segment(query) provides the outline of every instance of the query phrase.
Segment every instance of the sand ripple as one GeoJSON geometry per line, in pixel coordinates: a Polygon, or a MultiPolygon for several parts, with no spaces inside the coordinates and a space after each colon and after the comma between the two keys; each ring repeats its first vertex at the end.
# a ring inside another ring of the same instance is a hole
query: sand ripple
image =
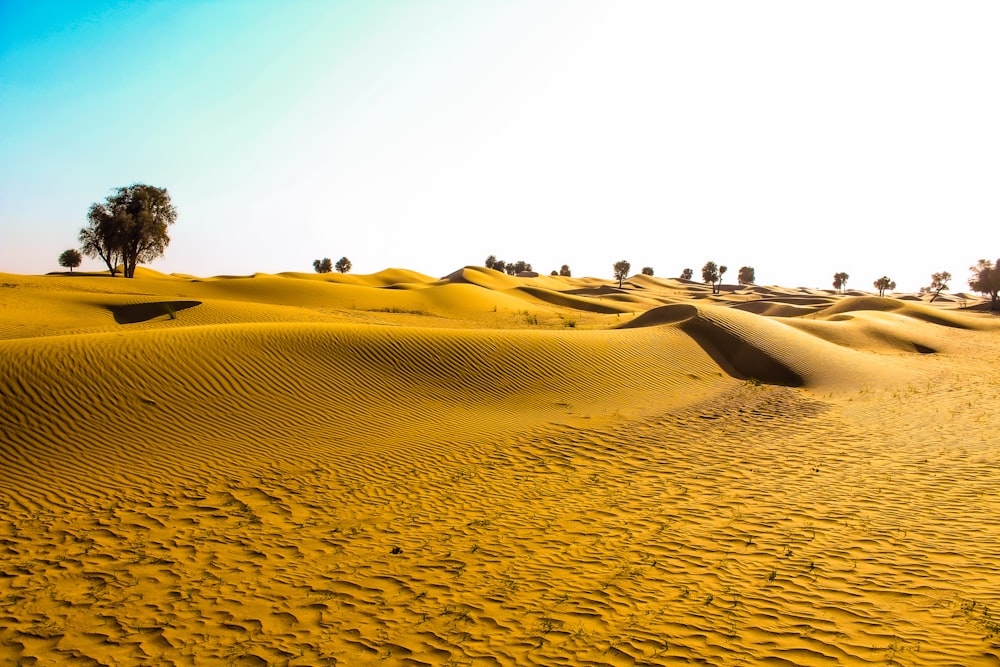
{"type": "MultiPolygon", "coordinates": [[[[914,304],[864,302],[791,323],[709,303],[711,296],[649,312],[636,328],[576,331],[380,327],[312,321],[210,322],[226,308],[204,295],[174,320],[114,324],[108,304],[195,301],[179,291],[148,297],[102,295],[73,302],[83,315],[60,335],[13,336],[0,342],[0,656],[2,664],[340,665],[751,665],[1000,665],[1000,447],[995,397],[1000,344],[994,328],[946,313],[936,322],[914,304]],[[921,355],[913,343],[938,350],[921,355]]],[[[465,270],[436,286],[451,290],[512,289],[503,278],[465,270]]],[[[418,292],[436,283],[412,273],[390,273],[344,287],[377,290],[404,279],[418,292]]],[[[318,279],[259,277],[266,291],[284,283],[306,283],[299,308],[326,289],[318,279]]],[[[218,280],[228,299],[253,297],[246,282],[218,280]]],[[[650,278],[631,290],[679,289],[650,278]]],[[[641,298],[665,304],[668,293],[641,298]]]]}

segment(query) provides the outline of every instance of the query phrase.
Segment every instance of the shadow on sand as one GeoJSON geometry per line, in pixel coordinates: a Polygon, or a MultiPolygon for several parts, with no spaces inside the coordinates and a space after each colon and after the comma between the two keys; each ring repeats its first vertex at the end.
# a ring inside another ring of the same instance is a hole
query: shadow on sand
{"type": "Polygon", "coordinates": [[[163,316],[167,316],[171,319],[175,318],[177,312],[200,305],[201,301],[182,301],[178,300],[135,304],[116,306],[108,306],[118,324],[133,324],[148,321],[163,316]]]}

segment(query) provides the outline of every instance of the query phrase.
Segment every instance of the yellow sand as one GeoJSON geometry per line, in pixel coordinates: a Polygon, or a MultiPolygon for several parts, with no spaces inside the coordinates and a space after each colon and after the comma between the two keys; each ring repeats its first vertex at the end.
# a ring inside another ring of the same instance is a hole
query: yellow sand
{"type": "Polygon", "coordinates": [[[706,286],[638,275],[626,282],[547,277],[520,279],[470,266],[440,280],[401,269],[365,276],[294,274],[199,278],[140,270],[133,281],[99,275],[0,276],[0,664],[75,665],[821,665],[1000,665],[1000,414],[993,406],[1000,387],[1000,325],[997,317],[961,308],[980,301],[967,295],[897,299],[753,286],[712,294],[706,286]]]}

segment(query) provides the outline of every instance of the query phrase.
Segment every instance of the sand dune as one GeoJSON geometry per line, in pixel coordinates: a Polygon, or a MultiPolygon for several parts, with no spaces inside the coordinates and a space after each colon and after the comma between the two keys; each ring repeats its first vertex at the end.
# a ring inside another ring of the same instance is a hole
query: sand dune
{"type": "Polygon", "coordinates": [[[786,664],[1000,665],[1000,461],[999,418],[988,402],[1000,386],[1000,326],[994,316],[960,309],[975,297],[886,299],[813,290],[734,286],[715,296],[703,285],[639,275],[618,284],[591,278],[516,278],[469,266],[440,280],[397,268],[369,276],[296,274],[203,278],[139,271],[136,278],[0,275],[0,660],[3,664],[480,665],[786,664]]]}

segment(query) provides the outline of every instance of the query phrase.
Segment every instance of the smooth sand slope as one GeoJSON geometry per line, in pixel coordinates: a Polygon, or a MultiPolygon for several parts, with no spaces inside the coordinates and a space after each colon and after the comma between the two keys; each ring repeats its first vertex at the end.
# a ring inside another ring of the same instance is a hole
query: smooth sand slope
{"type": "Polygon", "coordinates": [[[0,664],[133,665],[841,665],[1000,665],[1000,417],[992,404],[1000,388],[1000,324],[969,295],[897,298],[756,286],[726,288],[716,296],[704,285],[640,276],[625,282],[550,277],[515,278],[468,266],[442,279],[394,269],[369,276],[292,274],[202,278],[141,271],[133,281],[97,275],[0,276],[0,664]]]}

